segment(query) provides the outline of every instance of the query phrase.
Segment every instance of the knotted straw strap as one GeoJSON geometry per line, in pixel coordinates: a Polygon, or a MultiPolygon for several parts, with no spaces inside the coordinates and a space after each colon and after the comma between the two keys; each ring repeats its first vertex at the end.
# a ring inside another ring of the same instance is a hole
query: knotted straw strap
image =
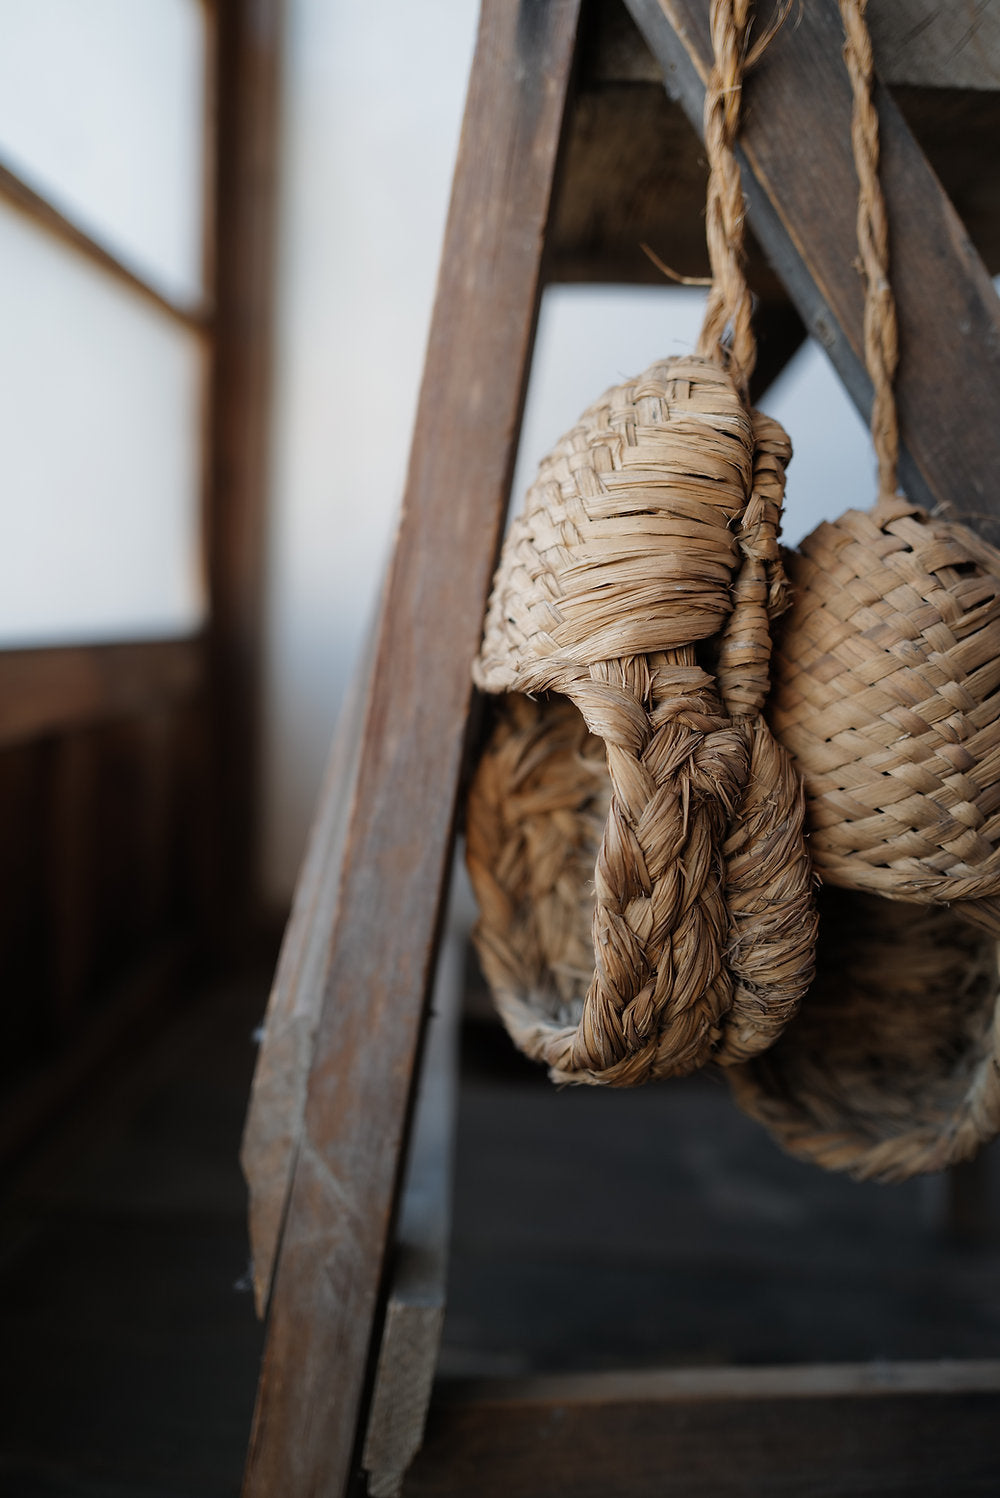
{"type": "Polygon", "coordinates": [[[717,63],[705,105],[710,158],[709,242],[716,282],[698,355],[661,362],[602,396],[546,458],[504,545],[474,679],[493,693],[558,692],[578,709],[583,721],[562,701],[508,703],[481,761],[468,801],[468,863],[482,910],[476,938],[499,1008],[517,1043],[561,1079],[626,1085],[691,1070],[713,1058],[733,1063],[769,1045],[793,1011],[811,976],[814,923],[799,783],[759,715],[768,683],[771,615],[786,603],[777,534],[789,446],[780,426],[748,410],[744,390],[754,355],[741,253],[743,204],[732,156],[749,14],[748,4],[714,0],[717,63]],[[607,769],[597,769],[596,745],[602,744],[607,769]]]}
{"type": "Polygon", "coordinates": [[[961,525],[928,516],[895,494],[896,420],[891,384],[895,361],[895,322],[887,271],[887,235],[878,178],[877,120],[871,102],[871,56],[859,0],[841,0],[855,100],[854,145],[862,189],[858,236],[867,280],[866,349],[876,395],[871,426],[879,461],[880,497],[871,514],[854,511],[818,528],[788,562],[796,597],[776,648],[771,722],[806,778],[812,857],[826,881],[843,889],[824,891],[818,977],[799,1015],[767,1057],[728,1073],[738,1102],[795,1155],[858,1175],[897,1180],[965,1158],[1000,1128],[1000,1020],[995,941],[1000,919],[1000,554],[961,525]]]}

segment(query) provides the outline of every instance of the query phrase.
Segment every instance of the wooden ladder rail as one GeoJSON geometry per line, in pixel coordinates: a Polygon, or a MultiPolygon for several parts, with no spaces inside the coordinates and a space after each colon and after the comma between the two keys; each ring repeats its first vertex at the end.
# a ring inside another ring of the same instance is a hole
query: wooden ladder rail
{"type": "Polygon", "coordinates": [[[470,673],[504,518],[537,314],[542,258],[576,38],[579,0],[550,0],[547,4],[484,0],[474,60],[399,532],[385,592],[351,813],[344,837],[318,1029],[273,1276],[266,1343],[245,1479],[246,1498],[344,1493],[350,1478],[404,1146],[409,1106],[448,875],[471,692],[470,673]]]}

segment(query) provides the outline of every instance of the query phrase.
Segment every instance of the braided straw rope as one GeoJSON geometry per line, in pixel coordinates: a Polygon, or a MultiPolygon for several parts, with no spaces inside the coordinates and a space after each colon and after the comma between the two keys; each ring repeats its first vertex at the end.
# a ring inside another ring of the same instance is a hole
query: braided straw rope
{"type": "Polygon", "coordinates": [[[769,1127],[783,1146],[809,1160],[864,1176],[897,1179],[965,1158],[1000,1129],[996,944],[1000,919],[1000,554],[956,522],[930,517],[895,494],[898,441],[891,379],[896,365],[896,322],[888,275],[888,234],[878,176],[878,121],[872,102],[872,64],[861,0],[841,0],[855,103],[853,137],[860,187],[859,242],[867,286],[864,345],[875,392],[872,419],[881,493],[872,513],[852,511],[816,530],[788,562],[795,600],[776,648],[771,713],[775,733],[793,753],[806,782],[812,858],[830,890],[817,982],[800,1016],[768,1057],[730,1076],[739,1104],[769,1127]]]}
{"type": "Polygon", "coordinates": [[[735,1063],[769,1045],[791,1016],[812,975],[815,923],[798,780],[760,715],[768,684],[771,618],[787,601],[777,537],[789,444],[779,425],[748,409],[745,392],[754,352],[742,258],[743,199],[733,153],[751,12],[747,0],[712,0],[716,63],[705,101],[710,171],[708,230],[714,285],[698,355],[656,363],[641,376],[605,392],[545,460],[504,545],[474,675],[479,687],[496,694],[559,693],[541,704],[507,696],[471,787],[467,813],[468,862],[481,910],[476,942],[500,1012],[518,1045],[561,1079],[627,1085],[689,1071],[712,1059],[735,1063]]]}

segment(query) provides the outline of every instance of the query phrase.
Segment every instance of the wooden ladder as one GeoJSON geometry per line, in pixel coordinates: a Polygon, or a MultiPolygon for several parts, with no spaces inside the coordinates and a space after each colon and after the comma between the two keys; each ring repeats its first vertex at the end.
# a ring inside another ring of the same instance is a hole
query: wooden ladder
{"type": "MultiPolygon", "coordinates": [[[[633,189],[653,154],[655,183],[683,182],[691,154],[678,135],[673,162],[623,120],[619,150],[620,234],[605,244],[586,211],[588,193],[607,191],[606,172],[586,176],[582,103],[574,89],[575,69],[618,19],[607,5],[581,9],[581,0],[483,0],[400,528],[371,653],[342,720],[275,982],[245,1142],[258,1296],[269,1322],[245,1487],[247,1498],[294,1498],[355,1492],[366,1464],[374,1495],[395,1493],[422,1432],[443,1313],[447,1144],[456,962],[450,955],[438,980],[439,1035],[427,1049],[429,1068],[405,1206],[399,1206],[429,996],[435,984],[472,706],[470,672],[505,517],[541,289],[547,277],[649,274],[637,243],[686,232],[674,262],[697,271],[702,181],[695,170],[686,209],[633,189]],[[634,222],[637,199],[656,223],[634,222]]],[[[956,1443],[988,1442],[1000,1384],[997,1364],[964,1364],[940,1373],[838,1369],[638,1375],[614,1394],[583,1382],[553,1425],[553,1389],[544,1383],[484,1411],[473,1402],[442,1416],[436,1449],[450,1439],[463,1462],[426,1470],[414,1492],[559,1492],[634,1494],[673,1493],[729,1492],[713,1474],[718,1432],[731,1432],[745,1492],[803,1491],[852,1460],[848,1428],[882,1449],[931,1391],[956,1443]],[[774,1455],[752,1433],[794,1400],[798,1487],[778,1488],[774,1455]],[[586,1439],[603,1420],[607,1442],[586,1439]]],[[[856,183],[849,141],[850,101],[836,0],[810,0],[782,30],[748,84],[742,163],[753,231],[796,311],[763,267],[762,365],[766,379],[792,354],[806,327],[819,338],[863,414],[871,397],[862,354],[862,286],[854,268],[856,183]]],[[[905,444],[900,473],[909,496],[991,530],[1000,518],[1000,310],[989,276],[891,97],[880,89],[879,106],[903,356],[897,392],[905,444]]],[[[710,54],[707,0],[626,0],[670,94],[699,131],[710,54]]]]}

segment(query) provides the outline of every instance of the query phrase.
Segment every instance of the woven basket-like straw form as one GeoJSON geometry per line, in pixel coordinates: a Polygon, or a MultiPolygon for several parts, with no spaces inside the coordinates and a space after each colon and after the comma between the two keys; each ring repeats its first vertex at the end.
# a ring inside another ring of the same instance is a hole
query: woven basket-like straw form
{"type": "Polygon", "coordinates": [[[881,502],[873,513],[849,511],[834,523],[821,525],[788,560],[795,600],[776,647],[771,723],[806,779],[813,860],[824,881],[906,900],[946,904],[1000,934],[1000,554],[962,525],[928,516],[901,499],[881,502]]]}
{"type": "Polygon", "coordinates": [[[873,384],[872,431],[879,471],[879,498],[871,514],[850,511],[833,525],[820,525],[792,563],[796,602],[776,662],[773,721],[784,743],[793,750],[808,787],[813,859],[826,881],[899,899],[956,905],[970,920],[1000,932],[1000,554],[962,525],[930,517],[897,495],[898,423],[893,387],[898,351],[896,316],[889,275],[889,231],[879,173],[878,117],[873,103],[873,54],[864,16],[867,0],[840,0],[853,97],[852,146],[859,181],[858,246],[866,284],[864,329],[866,362],[873,384]]]}
{"type": "Polygon", "coordinates": [[[739,1106],[768,1127],[782,1147],[804,1159],[863,1178],[898,1180],[965,1160],[1000,1128],[1000,1026],[996,942],[948,910],[890,902],[868,894],[826,888],[822,893],[817,977],[795,1021],[767,1054],[727,1073],[739,1106]]]}
{"type": "Polygon", "coordinates": [[[871,427],[878,457],[880,496],[871,514],[854,511],[816,529],[789,564],[796,597],[776,652],[771,708],[775,730],[794,755],[806,782],[812,856],[824,880],[843,889],[826,891],[818,981],[798,1019],[771,1053],[730,1076],[738,1101],[795,1154],[857,1175],[899,1179],[967,1157],[1000,1128],[996,948],[1000,910],[1000,554],[962,525],[927,515],[895,494],[898,435],[892,383],[897,357],[895,312],[888,276],[888,229],[878,175],[878,121],[872,102],[872,59],[862,0],[841,0],[854,98],[852,136],[859,179],[859,248],[867,285],[865,316],[866,360],[875,390],[871,427]]]}
{"type": "Polygon", "coordinates": [[[739,1062],[770,1044],[791,1015],[811,978],[814,935],[810,867],[801,832],[801,795],[789,762],[759,716],[767,681],[769,614],[785,602],[776,534],[789,444],[777,423],[749,413],[728,374],[709,359],[666,360],[601,397],[547,457],[507,540],[491,602],[475,680],[488,692],[557,692],[574,704],[584,721],[575,725],[564,703],[514,707],[489,744],[471,790],[468,812],[469,863],[482,912],[476,940],[500,1011],[517,1043],[560,1079],[625,1085],[691,1070],[711,1059],[739,1062]],[[608,780],[602,786],[587,729],[604,745],[608,780]],[[581,931],[592,925],[591,961],[585,962],[581,931]]]}

